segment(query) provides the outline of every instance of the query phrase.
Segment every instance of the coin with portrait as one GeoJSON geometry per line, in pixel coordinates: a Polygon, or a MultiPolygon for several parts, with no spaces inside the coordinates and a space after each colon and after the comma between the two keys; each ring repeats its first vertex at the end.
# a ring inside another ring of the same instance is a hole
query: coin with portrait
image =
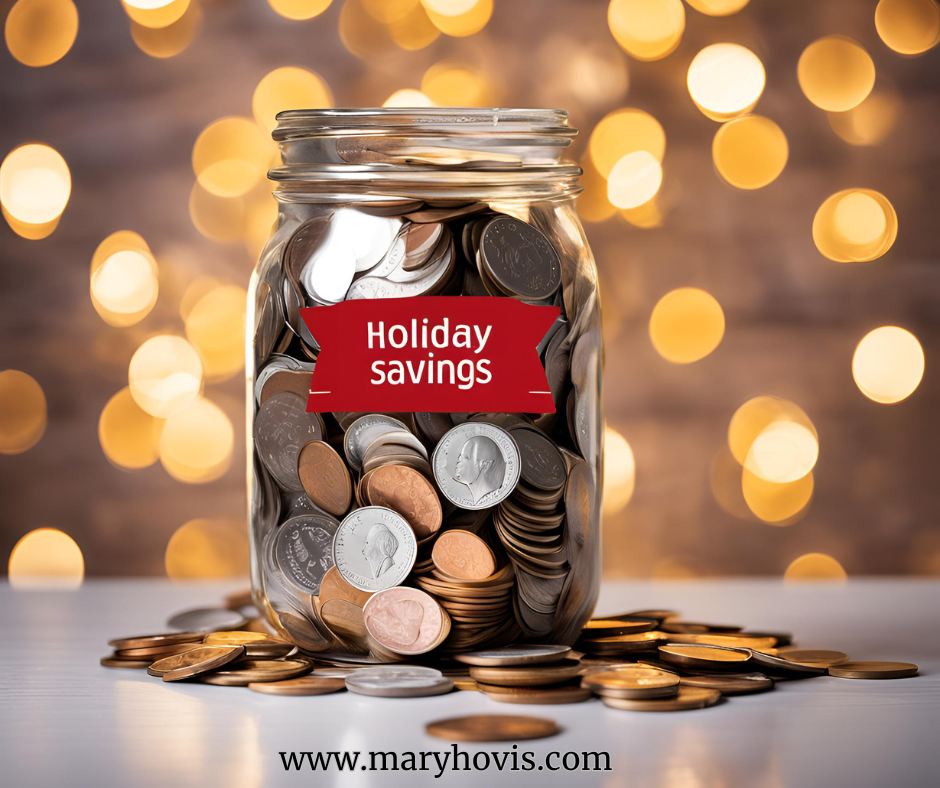
{"type": "Polygon", "coordinates": [[[512,493],[518,483],[520,475],[519,450],[512,436],[506,431],[492,424],[481,422],[466,422],[451,429],[439,442],[433,454],[431,464],[434,476],[440,490],[452,503],[464,509],[477,510],[492,507],[504,500],[512,493]]]}
{"type": "Polygon", "coordinates": [[[367,591],[378,591],[401,584],[409,574],[414,564],[417,551],[417,542],[412,528],[402,516],[388,508],[376,506],[367,506],[353,511],[344,519],[336,533],[333,545],[334,562],[341,577],[356,588],[367,591]]]}

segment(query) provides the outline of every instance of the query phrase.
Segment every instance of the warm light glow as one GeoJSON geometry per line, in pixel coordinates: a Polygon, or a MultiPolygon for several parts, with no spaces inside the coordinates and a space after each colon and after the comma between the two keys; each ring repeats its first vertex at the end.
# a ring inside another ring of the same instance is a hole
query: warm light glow
{"type": "Polygon", "coordinates": [[[897,237],[898,223],[896,212],[886,197],[878,192],[867,189],[848,189],[835,194],[826,199],[815,214],[812,231],[814,241],[819,251],[829,259],[839,262],[864,262],[879,258],[890,249],[897,237]]]}
{"type": "Polygon", "coordinates": [[[449,62],[441,62],[432,66],[424,75],[421,85],[421,91],[439,106],[477,107],[490,105],[490,89],[486,79],[481,73],[469,67],[449,62]]]}
{"type": "Polygon", "coordinates": [[[787,526],[793,524],[804,515],[812,498],[814,487],[814,478],[812,473],[794,482],[783,484],[778,484],[764,480],[746,468],[742,472],[742,491],[746,504],[753,514],[766,523],[777,526],[787,526]]]}
{"type": "Polygon", "coordinates": [[[167,419],[159,443],[159,457],[162,465],[173,478],[186,483],[208,483],[221,477],[229,469],[234,442],[234,431],[230,418],[216,405],[203,397],[199,397],[167,419]]]}
{"type": "Polygon", "coordinates": [[[203,20],[203,12],[199,3],[191,3],[182,16],[176,21],[165,27],[155,28],[131,22],[131,35],[138,48],[149,56],[159,59],[171,58],[183,52],[195,39],[201,28],[203,20]]]}
{"type": "Polygon", "coordinates": [[[665,133],[660,123],[653,117],[642,110],[629,108],[614,111],[605,116],[594,129],[589,140],[589,151],[591,159],[601,176],[606,179],[614,167],[624,156],[637,151],[647,151],[661,162],[664,156],[666,144],[665,133]]]}
{"type": "Polygon", "coordinates": [[[178,21],[186,12],[190,5],[190,0],[121,0],[124,10],[133,21],[142,26],[153,28],[164,28],[178,21]]]}
{"type": "Polygon", "coordinates": [[[248,575],[249,549],[246,525],[240,521],[220,519],[194,519],[179,527],[171,537],[166,549],[165,558],[166,573],[172,580],[196,580],[229,578],[248,575]]]}
{"type": "Polygon", "coordinates": [[[0,202],[6,215],[25,225],[38,226],[56,221],[65,209],[71,193],[71,178],[69,169],[63,157],[55,149],[43,144],[31,143],[17,147],[8,154],[0,167],[0,202]]]}
{"type": "Polygon", "coordinates": [[[650,580],[655,581],[664,581],[691,580],[701,575],[692,564],[691,560],[682,556],[668,556],[656,562],[651,569],[650,580]]]}
{"type": "MultiPolygon", "coordinates": [[[[420,0],[361,0],[363,8],[375,19],[384,24],[390,24],[406,17],[422,5],[420,0]]],[[[468,0],[468,4],[474,1],[468,0]]]]}
{"type": "Polygon", "coordinates": [[[621,217],[630,224],[637,227],[646,229],[662,226],[665,216],[664,212],[660,204],[659,194],[654,198],[635,208],[620,210],[621,217]]]}
{"type": "Polygon", "coordinates": [[[158,418],[165,418],[183,409],[197,398],[202,389],[203,375],[202,363],[196,350],[182,337],[160,334],[145,341],[132,356],[129,367],[129,388],[136,402],[148,413],[158,418]]]}
{"type": "Polygon", "coordinates": [[[414,51],[422,49],[430,45],[441,35],[441,31],[434,24],[418,0],[392,0],[362,0],[371,14],[371,6],[380,3],[390,11],[394,8],[409,3],[411,7],[404,15],[391,20],[387,24],[387,30],[391,37],[398,46],[409,51],[414,51]]]}
{"type": "Polygon", "coordinates": [[[217,288],[223,286],[223,283],[215,277],[207,276],[199,276],[191,282],[184,291],[180,301],[179,313],[184,323],[188,318],[194,306],[207,294],[217,288]]]}
{"type": "Polygon", "coordinates": [[[383,107],[396,107],[405,108],[428,107],[435,106],[435,103],[425,94],[419,90],[409,89],[401,89],[392,94],[383,104],[383,107]]]}
{"type": "Polygon", "coordinates": [[[716,501],[723,510],[736,518],[743,520],[753,520],[754,517],[743,496],[742,485],[742,467],[735,459],[726,445],[722,445],[712,460],[709,469],[709,482],[712,493],[716,501]]]}
{"type": "Polygon", "coordinates": [[[766,78],[764,68],[760,60],[751,50],[737,44],[720,43],[705,47],[695,56],[688,69],[687,84],[690,95],[698,108],[707,116],[715,120],[724,121],[749,111],[756,105],[764,89],[766,78]]]}
{"type": "Polygon", "coordinates": [[[741,10],[748,4],[749,0],[685,0],[689,5],[696,10],[704,14],[711,16],[726,16],[737,13],[741,10]]]}
{"type": "Polygon", "coordinates": [[[270,134],[277,126],[275,118],[278,112],[295,109],[314,109],[329,108],[333,106],[333,99],[331,91],[323,79],[312,71],[303,68],[290,66],[276,69],[267,74],[258,84],[252,97],[252,110],[255,119],[262,128],[270,134]]]}
{"type": "Polygon", "coordinates": [[[338,32],[342,43],[346,49],[357,57],[367,60],[376,59],[394,50],[394,42],[389,27],[376,19],[374,15],[368,12],[364,6],[365,0],[344,0],[340,11],[338,32]]]}
{"type": "Polygon", "coordinates": [[[753,441],[745,461],[745,468],[759,478],[777,484],[787,484],[795,482],[804,477],[813,470],[818,459],[819,447],[815,433],[802,424],[787,420],[777,420],[765,427],[753,441]]]}
{"type": "Polygon", "coordinates": [[[145,241],[138,234],[128,231],[120,231],[111,235],[100,244],[93,257],[90,274],[90,290],[92,303],[99,315],[110,325],[125,327],[138,322],[148,314],[156,303],[158,295],[158,272],[157,265],[145,241]]]}
{"type": "Polygon", "coordinates": [[[33,377],[19,370],[7,369],[0,372],[0,454],[20,454],[35,446],[43,435],[47,424],[47,405],[45,396],[41,386],[33,377]]]}
{"type": "Polygon", "coordinates": [[[636,208],[652,199],[660,189],[663,177],[661,164],[651,152],[641,150],[626,155],[616,163],[609,175],[607,192],[609,201],[618,208],[629,209],[636,208]]]}
{"type": "Polygon", "coordinates": [[[611,427],[605,427],[604,444],[603,512],[606,516],[620,512],[628,503],[634,494],[636,469],[634,454],[629,444],[623,436],[611,427]]]}
{"type": "Polygon", "coordinates": [[[261,253],[273,231],[278,218],[278,203],[271,193],[267,184],[262,184],[260,189],[256,189],[245,197],[245,212],[243,226],[243,241],[251,259],[256,260],[260,258],[261,253]]]}
{"type": "Polygon", "coordinates": [[[598,171],[589,155],[585,155],[580,162],[583,172],[578,181],[583,190],[577,197],[578,214],[582,221],[593,223],[602,222],[613,216],[617,211],[616,206],[612,205],[607,196],[607,182],[598,171]]]}
{"type": "Polygon", "coordinates": [[[673,290],[659,300],[654,308],[649,321],[649,334],[654,348],[665,360],[678,364],[692,363],[709,355],[720,344],[725,328],[724,312],[717,300],[704,290],[689,287],[673,290]]]}
{"type": "Polygon", "coordinates": [[[245,199],[241,196],[225,197],[214,194],[204,188],[196,180],[191,191],[189,201],[189,215],[196,229],[206,238],[218,243],[232,243],[242,239],[245,228],[245,199]]]}
{"type": "Polygon", "coordinates": [[[818,442],[818,437],[814,426],[805,412],[793,402],[782,398],[771,396],[759,396],[749,400],[739,407],[733,415],[728,428],[728,445],[736,461],[742,466],[746,465],[748,456],[755,441],[769,427],[780,422],[791,422],[804,427],[818,442]]]}
{"type": "Polygon", "coordinates": [[[833,35],[818,39],[805,49],[798,62],[798,81],[806,97],[817,107],[832,112],[844,112],[856,107],[869,95],[875,83],[875,68],[871,58],[863,46],[853,39],[843,36],[833,35]]]}
{"type": "Polygon", "coordinates": [[[940,7],[935,0],[880,0],[875,11],[875,26],[880,37],[889,48],[904,55],[919,55],[933,48],[940,40],[940,7]]]}
{"type": "Polygon", "coordinates": [[[920,342],[911,332],[896,326],[883,326],[868,333],[859,343],[854,353],[852,364],[853,377],[858,387],[865,396],[878,403],[891,404],[899,402],[907,398],[918,388],[925,370],[925,357],[920,342]]]}
{"type": "Polygon", "coordinates": [[[685,27],[685,13],[681,0],[611,0],[608,10],[608,25],[616,41],[625,51],[636,59],[650,61],[666,57],[679,46],[685,27]]]}
{"type": "Polygon", "coordinates": [[[846,112],[828,113],[829,123],[837,135],[847,143],[858,146],[872,146],[882,144],[893,131],[897,123],[901,110],[901,102],[894,93],[874,91],[856,107],[846,112]]]}
{"type": "Polygon", "coordinates": [[[129,389],[125,387],[111,398],[103,409],[98,422],[98,434],[101,447],[108,460],[118,467],[131,470],[147,467],[155,463],[158,457],[158,448],[163,422],[142,410],[133,398],[129,389]]]}
{"type": "Polygon", "coordinates": [[[468,13],[471,10],[478,4],[480,0],[420,0],[423,6],[430,11],[447,16],[457,16],[468,13]]]}
{"type": "Polygon", "coordinates": [[[764,187],[774,181],[782,172],[788,159],[788,145],[786,137],[778,125],[769,119],[756,115],[749,115],[723,124],[715,135],[712,147],[713,160],[717,171],[726,182],[737,188],[750,190],[764,187]]]}
{"type": "Polygon", "coordinates": [[[68,53],[77,37],[79,18],[75,4],[70,0],[18,0],[9,11],[5,25],[5,40],[11,55],[22,64],[33,67],[47,66],[58,61],[68,53]]]}
{"type": "Polygon", "coordinates": [[[192,307],[186,320],[186,336],[202,357],[207,381],[216,382],[231,378],[243,368],[245,359],[244,344],[247,293],[243,288],[233,285],[225,285],[216,288],[202,296],[192,307]]]}
{"type": "Polygon", "coordinates": [[[298,21],[310,19],[323,13],[330,5],[332,0],[267,0],[270,7],[277,13],[285,18],[298,21]]]}
{"type": "Polygon", "coordinates": [[[833,557],[820,553],[807,553],[792,561],[784,572],[784,582],[825,581],[832,581],[842,583],[847,581],[847,574],[839,562],[833,557]]]}
{"type": "Polygon", "coordinates": [[[233,197],[243,195],[265,177],[272,157],[273,143],[265,132],[251,119],[239,117],[228,117],[210,124],[199,136],[193,148],[192,161],[194,171],[201,186],[213,194],[223,197],[233,197]]]}
{"type": "Polygon", "coordinates": [[[72,590],[81,586],[84,575],[84,562],[81,550],[74,540],[62,531],[51,528],[41,528],[29,532],[16,543],[10,557],[8,567],[8,578],[11,586],[16,589],[35,590],[72,590]]]}
{"type": "Polygon", "coordinates": [[[446,35],[454,37],[464,37],[472,35],[483,29],[489,21],[493,12],[493,0],[421,0],[422,4],[427,15],[433,25],[446,35]],[[468,6],[467,10],[460,12],[441,13],[433,7],[437,6],[457,9],[468,6]]]}

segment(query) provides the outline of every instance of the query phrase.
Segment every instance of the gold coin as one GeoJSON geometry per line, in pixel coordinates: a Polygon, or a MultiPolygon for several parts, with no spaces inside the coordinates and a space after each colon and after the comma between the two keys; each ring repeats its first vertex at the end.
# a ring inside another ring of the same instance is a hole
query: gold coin
{"type": "Polygon", "coordinates": [[[720,634],[694,634],[672,633],[667,636],[669,643],[696,645],[709,645],[742,648],[750,648],[766,652],[773,649],[777,641],[772,637],[741,637],[736,635],[720,634]]]}
{"type": "Polygon", "coordinates": [[[630,634],[579,640],[576,645],[584,651],[593,654],[613,654],[654,649],[660,644],[671,642],[672,636],[658,631],[651,631],[635,634],[630,634]]]}
{"type": "Polygon", "coordinates": [[[476,666],[470,668],[470,676],[475,680],[486,684],[507,687],[528,687],[552,685],[576,678],[581,674],[582,668],[578,663],[573,661],[567,664],[525,667],[486,667],[476,666]]]}
{"type": "Polygon", "coordinates": [[[684,687],[694,687],[717,690],[723,695],[735,695],[755,693],[770,690],[775,686],[773,680],[760,674],[744,674],[753,678],[735,675],[718,675],[684,676],[680,678],[680,685],[684,687]]]}
{"type": "Polygon", "coordinates": [[[778,656],[789,661],[822,667],[829,667],[847,662],[850,658],[845,653],[833,650],[788,648],[778,651],[778,656]]]}
{"type": "Polygon", "coordinates": [[[108,645],[115,649],[126,649],[143,648],[191,643],[197,643],[202,640],[204,633],[185,632],[183,633],[175,633],[148,635],[114,639],[108,641],[108,645]]]}
{"type": "Polygon", "coordinates": [[[592,697],[592,692],[577,685],[554,687],[508,687],[489,685],[478,681],[478,687],[486,695],[496,701],[504,703],[541,705],[573,703],[586,701],[592,697]]]}
{"type": "Polygon", "coordinates": [[[829,675],[849,679],[895,679],[911,677],[917,675],[918,667],[912,663],[877,661],[851,661],[827,668],[829,675]]]}
{"type": "Polygon", "coordinates": [[[721,697],[719,690],[680,686],[676,697],[668,698],[639,700],[608,697],[601,697],[604,704],[610,707],[623,710],[638,711],[677,711],[703,708],[715,704],[721,697]]]}
{"type": "Polygon", "coordinates": [[[160,675],[164,681],[172,681],[190,678],[216,669],[244,655],[244,647],[240,645],[231,646],[198,646],[186,652],[164,658],[153,663],[148,671],[153,670],[155,675],[160,675]]]}
{"type": "Polygon", "coordinates": [[[140,648],[116,649],[115,656],[123,658],[141,658],[150,657],[151,662],[161,658],[183,653],[199,645],[199,642],[170,645],[146,647],[140,648]]]}
{"type": "Polygon", "coordinates": [[[606,697],[631,698],[643,698],[675,695],[679,680],[677,675],[655,669],[639,667],[625,667],[613,670],[591,672],[582,678],[581,686],[606,697]]]}
{"type": "Polygon", "coordinates": [[[487,715],[472,715],[435,721],[426,725],[427,734],[450,742],[495,742],[528,740],[548,737],[558,734],[561,730],[555,722],[544,718],[518,715],[487,715]]]}
{"type": "Polygon", "coordinates": [[[297,678],[268,682],[252,682],[247,685],[250,690],[265,694],[297,696],[327,694],[345,689],[345,678],[329,678],[309,675],[297,678]]]}
{"type": "Polygon", "coordinates": [[[625,617],[621,618],[594,619],[587,621],[580,636],[585,639],[592,639],[635,634],[647,632],[656,628],[657,622],[651,619],[644,619],[632,620],[625,617]]]}
{"type": "Polygon", "coordinates": [[[100,659],[100,664],[105,667],[114,668],[126,668],[137,669],[148,668],[151,664],[151,660],[138,660],[117,658],[113,657],[104,657],[100,659]]]}
{"type": "Polygon", "coordinates": [[[466,691],[480,691],[479,687],[476,681],[470,679],[452,678],[455,689],[466,691]]]}
{"type": "Polygon", "coordinates": [[[247,659],[239,662],[230,669],[221,670],[201,675],[198,679],[204,683],[226,686],[246,686],[251,683],[257,683],[286,680],[298,677],[310,672],[312,664],[303,660],[255,660],[247,659]]]}
{"type": "Polygon", "coordinates": [[[327,442],[314,440],[305,444],[301,449],[298,456],[298,474],[305,493],[313,504],[325,511],[338,517],[344,514],[350,506],[352,489],[349,473],[343,460],[339,455],[327,442]]]}
{"type": "Polygon", "coordinates": [[[745,649],[703,645],[666,644],[658,648],[661,659],[668,663],[691,668],[702,668],[710,670],[733,670],[739,668],[741,664],[749,661],[752,656],[751,652],[745,649]]]}
{"type": "Polygon", "coordinates": [[[246,657],[260,657],[275,658],[284,657],[295,649],[294,644],[280,638],[261,633],[238,631],[236,632],[217,632],[208,634],[203,642],[207,645],[244,645],[246,657]]]}

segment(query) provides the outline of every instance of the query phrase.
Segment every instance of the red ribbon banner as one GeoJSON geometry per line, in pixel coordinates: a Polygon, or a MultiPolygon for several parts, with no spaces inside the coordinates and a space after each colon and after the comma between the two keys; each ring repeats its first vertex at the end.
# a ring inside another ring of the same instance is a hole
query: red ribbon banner
{"type": "Polygon", "coordinates": [[[552,413],[555,409],[547,378],[535,349],[560,313],[560,307],[531,305],[509,298],[450,296],[351,300],[331,306],[301,309],[302,318],[320,346],[307,405],[307,412],[469,412],[552,413]]]}

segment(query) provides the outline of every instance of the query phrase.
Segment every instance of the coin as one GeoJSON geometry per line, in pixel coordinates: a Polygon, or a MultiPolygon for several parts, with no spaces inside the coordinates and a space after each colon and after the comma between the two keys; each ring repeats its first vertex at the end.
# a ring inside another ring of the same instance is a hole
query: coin
{"type": "Polygon", "coordinates": [[[504,500],[513,492],[520,478],[519,451],[510,433],[492,424],[475,422],[466,422],[451,429],[440,441],[434,451],[431,461],[432,470],[440,490],[452,503],[464,509],[477,510],[492,507],[504,500]]]}
{"type": "Polygon", "coordinates": [[[105,667],[114,668],[125,668],[136,669],[147,668],[152,664],[150,660],[140,660],[117,658],[112,656],[110,657],[104,657],[100,659],[100,664],[105,667]]]}
{"type": "Polygon", "coordinates": [[[680,678],[680,685],[690,687],[695,687],[718,690],[723,695],[734,695],[749,694],[767,691],[774,688],[773,680],[761,674],[733,674],[731,675],[712,675],[684,676],[680,678]]]}
{"type": "Polygon", "coordinates": [[[176,654],[182,653],[194,647],[197,643],[186,643],[182,644],[178,644],[126,649],[115,649],[115,656],[128,659],[136,659],[148,657],[153,661],[159,658],[176,654]]]}
{"type": "Polygon", "coordinates": [[[281,525],[276,535],[275,552],[277,563],[285,579],[302,592],[314,595],[319,593],[320,584],[327,570],[334,564],[333,553],[333,542],[339,526],[338,522],[327,515],[309,514],[295,516],[281,525]]]}
{"type": "Polygon", "coordinates": [[[663,661],[685,667],[715,670],[732,670],[740,668],[742,663],[750,661],[752,657],[752,652],[746,649],[715,646],[697,645],[680,645],[667,644],[658,647],[659,655],[663,661]]]}
{"type": "Polygon", "coordinates": [[[852,679],[895,679],[912,677],[916,675],[919,667],[911,663],[899,662],[871,661],[864,662],[858,661],[851,661],[827,668],[829,675],[841,678],[852,679]]]}
{"type": "Polygon", "coordinates": [[[754,649],[751,649],[752,662],[763,671],[790,673],[798,673],[816,675],[825,675],[827,671],[826,667],[818,665],[793,662],[771,654],[754,649]]]}
{"type": "Polygon", "coordinates": [[[345,678],[347,689],[358,694],[382,697],[417,697],[443,694],[453,689],[453,682],[439,671],[431,668],[411,666],[390,666],[386,667],[365,668],[345,678]]]}
{"type": "Polygon", "coordinates": [[[427,724],[425,729],[428,735],[451,742],[486,742],[519,741],[550,737],[559,733],[561,729],[555,722],[546,718],[516,715],[470,715],[466,716],[439,720],[427,724]]]}
{"type": "Polygon", "coordinates": [[[778,655],[785,660],[822,667],[829,667],[841,664],[849,661],[849,657],[842,652],[831,650],[789,648],[778,650],[778,655]]]}
{"type": "Polygon", "coordinates": [[[285,680],[298,677],[310,672],[312,664],[304,660],[289,660],[285,659],[267,660],[245,659],[229,667],[200,675],[199,680],[204,683],[226,686],[247,686],[251,683],[285,680]]]}
{"type": "Polygon", "coordinates": [[[154,635],[146,635],[124,638],[113,639],[108,641],[108,645],[116,649],[124,649],[143,648],[200,642],[205,635],[201,632],[182,632],[154,635]]]}
{"type": "Polygon", "coordinates": [[[578,685],[539,687],[511,687],[487,685],[478,681],[478,687],[487,697],[503,703],[541,705],[575,703],[589,700],[592,696],[591,691],[578,685]]]}
{"type": "Polygon", "coordinates": [[[489,685],[502,686],[544,686],[560,683],[571,680],[579,676],[582,671],[581,665],[574,661],[555,665],[524,667],[489,667],[475,666],[470,668],[470,676],[475,680],[489,685]]]}
{"type": "Polygon", "coordinates": [[[695,687],[688,687],[680,686],[676,697],[653,699],[627,699],[611,697],[602,697],[603,704],[613,708],[634,711],[677,711],[703,708],[712,705],[720,700],[721,694],[718,690],[695,687]]]}
{"type": "Polygon", "coordinates": [[[543,300],[554,294],[561,285],[561,265],[556,251],[545,235],[531,225],[509,216],[499,216],[487,222],[482,231],[479,248],[486,272],[505,293],[527,300],[543,300]]]}
{"type": "Polygon", "coordinates": [[[305,492],[312,503],[321,509],[335,516],[341,516],[348,510],[351,500],[352,489],[349,473],[344,462],[337,453],[329,444],[322,441],[310,441],[302,447],[298,456],[298,474],[305,492]]]}
{"type": "Polygon", "coordinates": [[[292,696],[319,695],[332,693],[340,690],[345,689],[345,678],[333,678],[307,675],[297,678],[278,681],[258,683],[252,682],[247,685],[250,690],[265,694],[292,696]]]}
{"type": "Polygon", "coordinates": [[[149,668],[156,675],[160,675],[165,682],[191,678],[216,669],[242,656],[245,650],[240,644],[230,646],[199,646],[181,654],[170,656],[155,662],[149,668]]]}
{"type": "Polygon", "coordinates": [[[499,667],[557,662],[568,657],[571,652],[570,647],[558,645],[518,644],[501,648],[472,651],[452,655],[455,660],[471,665],[499,667]]]}
{"type": "Polygon", "coordinates": [[[445,616],[440,606],[429,594],[417,589],[401,586],[379,591],[370,598],[363,608],[363,616],[367,630],[380,645],[396,654],[413,655],[425,653],[431,650],[440,642],[445,616]]]}
{"type": "Polygon", "coordinates": [[[239,629],[247,624],[247,620],[241,613],[221,608],[198,608],[180,612],[172,616],[167,622],[167,626],[176,629],[184,630],[184,634],[190,635],[194,632],[206,633],[223,630],[235,630],[239,629]]]}
{"type": "Polygon", "coordinates": [[[625,667],[604,671],[593,671],[583,677],[580,685],[603,696],[625,698],[639,698],[660,697],[674,695],[679,684],[679,677],[674,674],[650,668],[640,667],[625,667]]]}
{"type": "Polygon", "coordinates": [[[265,657],[276,658],[285,656],[296,648],[294,644],[277,637],[255,632],[215,632],[207,635],[204,641],[205,645],[241,645],[245,647],[245,657],[265,657]]]}
{"type": "Polygon", "coordinates": [[[385,465],[371,471],[367,477],[366,486],[367,498],[372,505],[386,507],[402,515],[411,526],[420,541],[439,531],[443,518],[441,505],[436,491],[427,478],[413,468],[397,465],[385,465]]]}
{"type": "Polygon", "coordinates": [[[364,638],[367,632],[364,621],[362,608],[347,600],[335,598],[325,600],[320,607],[319,614],[326,626],[335,634],[343,638],[358,640],[364,638]]]}
{"type": "Polygon", "coordinates": [[[522,427],[511,430],[511,434],[519,448],[521,469],[521,480],[541,490],[556,490],[563,486],[567,477],[567,469],[564,459],[553,442],[540,431],[533,428],[522,427]]]}
{"type": "Polygon", "coordinates": [[[367,414],[355,420],[346,430],[344,438],[344,452],[351,467],[356,470],[361,469],[363,455],[371,442],[379,436],[387,432],[402,430],[407,431],[407,426],[397,419],[383,414],[367,414]]]}
{"type": "Polygon", "coordinates": [[[433,563],[441,572],[450,577],[462,580],[482,580],[492,575],[496,568],[496,559],[491,549],[481,538],[470,532],[457,529],[451,529],[439,535],[434,544],[431,555],[433,563]]]}
{"type": "Polygon", "coordinates": [[[591,619],[586,623],[582,632],[582,638],[587,639],[607,638],[648,632],[656,628],[656,622],[651,620],[637,619],[631,620],[626,618],[612,619],[591,619]]]}
{"type": "Polygon", "coordinates": [[[306,404],[302,398],[293,393],[285,392],[270,397],[260,408],[255,418],[254,429],[254,441],[257,454],[282,489],[293,491],[304,490],[298,472],[298,458],[301,448],[310,441],[322,440],[325,434],[321,416],[305,412],[306,404]]]}
{"type": "Polygon", "coordinates": [[[320,585],[319,600],[321,604],[330,599],[344,599],[359,607],[363,607],[372,594],[354,587],[345,581],[336,569],[335,565],[329,568],[323,578],[320,585]]]}
{"type": "Polygon", "coordinates": [[[414,532],[406,520],[394,511],[383,507],[367,506],[353,511],[343,520],[336,533],[333,544],[333,556],[338,572],[351,585],[364,591],[378,591],[401,584],[411,571],[416,559],[417,544],[414,532]]]}

